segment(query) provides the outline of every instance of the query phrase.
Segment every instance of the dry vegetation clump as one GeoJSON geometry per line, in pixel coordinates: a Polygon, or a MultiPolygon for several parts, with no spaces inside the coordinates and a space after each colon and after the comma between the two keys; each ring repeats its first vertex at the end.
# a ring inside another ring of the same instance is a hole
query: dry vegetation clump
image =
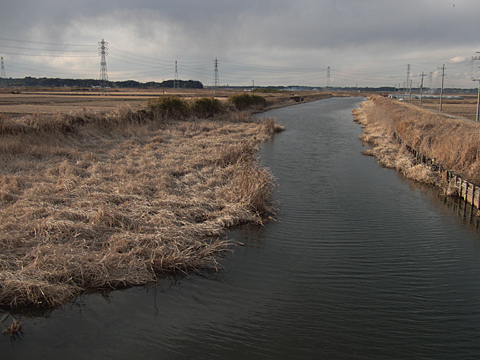
{"type": "MultiPolygon", "coordinates": [[[[2,330],[1,334],[4,335],[8,335],[13,339],[18,338],[16,337],[21,337],[22,333],[22,329],[23,323],[20,321],[14,318],[11,324],[6,328],[2,330]]],[[[11,315],[7,314],[0,321],[0,323],[5,321],[5,320],[11,315]]]]}
{"type": "Polygon", "coordinates": [[[232,96],[228,98],[228,102],[232,104],[237,110],[244,110],[253,108],[258,109],[262,109],[268,104],[265,98],[261,96],[254,94],[244,93],[242,94],[237,94],[232,96]]]}
{"type": "Polygon", "coordinates": [[[365,155],[374,156],[384,167],[395,169],[403,173],[406,177],[416,181],[435,185],[439,184],[441,179],[428,167],[423,164],[417,163],[413,156],[407,149],[404,143],[400,143],[396,137],[396,130],[392,115],[386,108],[379,106],[371,99],[361,104],[360,108],[353,111],[354,116],[356,121],[364,127],[364,132],[360,137],[361,140],[372,146],[372,147],[364,151],[365,155]]]}
{"type": "Polygon", "coordinates": [[[63,304],[78,294],[104,288],[114,288],[144,284],[155,280],[163,273],[196,271],[206,268],[219,268],[218,259],[232,244],[222,236],[226,229],[244,223],[262,224],[273,212],[271,200],[273,181],[271,174],[255,162],[256,143],[268,140],[278,128],[271,119],[254,120],[251,116],[232,112],[211,120],[176,121],[153,115],[149,111],[135,112],[128,108],[121,108],[112,114],[86,113],[46,118],[36,116],[13,120],[3,119],[0,131],[0,306],[15,308],[27,305],[54,306],[63,304]]]}
{"type": "Polygon", "coordinates": [[[399,168],[408,176],[413,172],[420,179],[431,178],[429,169],[421,169],[422,165],[417,165],[405,149],[405,144],[434,160],[445,168],[460,174],[468,180],[474,183],[480,184],[480,124],[448,117],[444,115],[438,114],[390,99],[378,96],[372,96],[360,109],[355,112],[357,119],[366,129],[362,139],[376,146],[366,152],[379,158],[380,162],[386,166],[399,168]],[[411,165],[396,166],[397,158],[405,155],[410,158],[411,165]],[[401,146],[393,136],[395,132],[402,141],[401,146]]]}

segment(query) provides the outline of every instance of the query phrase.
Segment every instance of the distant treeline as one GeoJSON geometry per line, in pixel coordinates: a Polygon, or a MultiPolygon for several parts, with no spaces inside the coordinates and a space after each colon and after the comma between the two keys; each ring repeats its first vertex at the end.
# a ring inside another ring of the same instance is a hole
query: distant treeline
{"type": "MultiPolygon", "coordinates": [[[[44,78],[27,77],[23,78],[16,78],[2,79],[3,84],[12,87],[70,87],[85,88],[98,87],[102,85],[101,81],[97,79],[72,79],[50,78],[44,78]]],[[[155,88],[173,88],[175,84],[179,88],[203,89],[203,85],[200,81],[192,80],[177,80],[176,82],[173,80],[168,80],[161,82],[155,82],[153,81],[144,83],[132,80],[127,80],[125,81],[107,81],[104,86],[114,88],[138,88],[142,89],[155,88]]]]}

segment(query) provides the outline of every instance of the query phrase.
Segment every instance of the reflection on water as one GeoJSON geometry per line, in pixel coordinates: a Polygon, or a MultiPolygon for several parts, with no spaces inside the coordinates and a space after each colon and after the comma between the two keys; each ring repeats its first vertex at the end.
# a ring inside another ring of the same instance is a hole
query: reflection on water
{"type": "Polygon", "coordinates": [[[441,197],[431,188],[414,185],[398,176],[395,171],[382,168],[371,158],[362,155],[363,146],[358,138],[362,128],[353,122],[351,111],[363,100],[358,98],[338,98],[274,110],[266,113],[288,129],[262,147],[259,156],[275,175],[279,185],[275,195],[279,205],[278,220],[260,228],[240,228],[229,236],[244,244],[223,260],[224,271],[163,280],[153,287],[142,287],[83,297],[46,318],[37,317],[25,318],[25,337],[12,343],[6,338],[0,339],[2,358],[129,359],[133,358],[178,359],[460,359],[477,358],[480,353],[480,252],[478,226],[474,212],[459,201],[441,197]]]}
{"type": "Polygon", "coordinates": [[[452,214],[456,215],[461,224],[470,226],[474,230],[478,232],[480,227],[480,211],[472,205],[457,197],[446,196],[443,190],[423,184],[415,182],[409,182],[409,180],[403,178],[401,174],[398,174],[399,178],[409,183],[409,188],[413,191],[418,191],[430,199],[432,206],[434,206],[440,211],[450,210],[452,214]]]}

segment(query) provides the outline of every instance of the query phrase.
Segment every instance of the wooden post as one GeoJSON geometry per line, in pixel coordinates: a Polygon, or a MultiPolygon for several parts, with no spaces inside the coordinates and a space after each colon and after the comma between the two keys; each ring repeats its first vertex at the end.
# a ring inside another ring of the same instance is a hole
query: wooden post
{"type": "Polygon", "coordinates": [[[476,119],[477,123],[479,121],[480,107],[480,80],[479,78],[479,83],[477,99],[477,104],[476,119]]]}

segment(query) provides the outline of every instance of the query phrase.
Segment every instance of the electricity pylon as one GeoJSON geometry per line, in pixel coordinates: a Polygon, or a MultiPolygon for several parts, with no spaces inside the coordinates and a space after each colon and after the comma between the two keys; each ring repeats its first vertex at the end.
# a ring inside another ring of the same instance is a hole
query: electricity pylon
{"type": "Polygon", "coordinates": [[[1,58],[1,64],[0,81],[0,86],[6,86],[7,84],[5,69],[4,64],[4,60],[2,56],[1,58]]]}
{"type": "Polygon", "coordinates": [[[108,47],[107,49],[108,42],[105,42],[103,38],[102,41],[98,43],[99,47],[99,55],[101,56],[100,77],[100,84],[103,90],[103,88],[105,88],[108,82],[107,65],[106,61],[106,57],[108,54],[108,47]]]}
{"type": "Polygon", "coordinates": [[[174,89],[180,88],[179,87],[179,81],[178,74],[177,61],[175,61],[175,65],[174,82],[174,89]]]}
{"type": "Polygon", "coordinates": [[[218,62],[217,57],[214,62],[214,81],[213,85],[215,89],[219,86],[219,79],[218,66],[218,62]]]}

